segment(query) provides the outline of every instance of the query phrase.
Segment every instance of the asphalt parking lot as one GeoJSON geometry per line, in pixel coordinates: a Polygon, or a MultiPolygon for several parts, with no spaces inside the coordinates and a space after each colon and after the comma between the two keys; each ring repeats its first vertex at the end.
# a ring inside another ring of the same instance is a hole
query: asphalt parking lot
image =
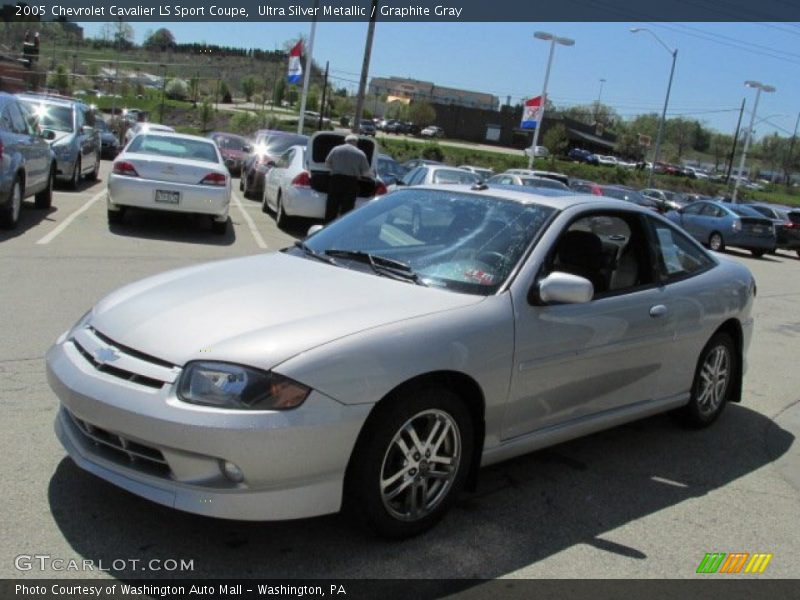
{"type": "Polygon", "coordinates": [[[207,222],[169,215],[137,214],[110,230],[106,222],[104,188],[109,163],[104,161],[99,182],[84,184],[78,192],[57,191],[50,211],[35,211],[27,201],[17,230],[0,232],[1,329],[4,342],[0,347],[0,397],[3,413],[0,447],[4,505],[0,528],[0,577],[106,577],[467,578],[692,578],[706,552],[766,552],[774,555],[762,577],[791,578],[800,576],[796,558],[800,545],[800,452],[796,438],[800,433],[800,389],[796,366],[800,337],[800,259],[785,252],[755,260],[748,253],[730,252],[754,272],[757,282],[756,323],[742,405],[731,406],[713,428],[703,431],[683,431],[667,415],[651,418],[484,469],[478,492],[464,495],[446,520],[426,535],[397,544],[370,538],[355,530],[340,516],[276,523],[248,523],[217,520],[177,512],[136,497],[79,470],[66,455],[52,432],[57,403],[46,382],[43,357],[50,344],[98,299],[119,286],[165,270],[211,260],[272,251],[292,243],[293,237],[279,230],[255,201],[243,199],[236,181],[228,235],[215,236],[207,222]],[[111,565],[117,559],[193,560],[191,572],[144,571],[130,566],[110,572],[17,570],[17,555],[42,555],[111,565]]]}

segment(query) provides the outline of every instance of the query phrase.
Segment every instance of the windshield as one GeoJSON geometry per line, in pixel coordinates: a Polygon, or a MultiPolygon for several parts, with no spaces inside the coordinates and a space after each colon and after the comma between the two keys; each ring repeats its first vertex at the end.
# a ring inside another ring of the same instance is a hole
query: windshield
{"type": "MultiPolygon", "coordinates": [[[[410,189],[395,192],[350,213],[306,240],[307,246],[319,255],[336,250],[356,251],[404,263],[417,275],[422,284],[463,293],[486,295],[494,294],[509,276],[528,248],[554,213],[555,209],[537,204],[514,201],[495,196],[449,191],[410,189]]],[[[336,264],[352,268],[364,268],[337,256],[336,264]]],[[[303,254],[293,249],[290,253],[303,254]]]]}
{"type": "Polygon", "coordinates": [[[197,140],[146,134],[142,134],[134,138],[126,149],[126,153],[135,153],[155,155],[217,163],[219,162],[216,149],[213,143],[197,140]]]}
{"type": "Polygon", "coordinates": [[[744,206],[730,206],[726,208],[728,208],[736,214],[740,216],[755,217],[763,217],[763,215],[757,211],[750,207],[744,206]]]}
{"type": "Polygon", "coordinates": [[[49,129],[54,131],[67,132],[74,132],[73,115],[73,111],[71,107],[67,106],[54,105],[23,100],[24,104],[25,103],[38,119],[38,124],[41,129],[49,129]]]}

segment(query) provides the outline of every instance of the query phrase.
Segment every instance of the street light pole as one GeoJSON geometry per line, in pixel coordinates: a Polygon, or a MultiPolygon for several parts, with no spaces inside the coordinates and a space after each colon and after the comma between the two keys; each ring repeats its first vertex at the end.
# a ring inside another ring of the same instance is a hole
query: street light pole
{"type": "Polygon", "coordinates": [[[599,110],[604,84],[607,80],[603,78],[599,79],[600,84],[598,96],[596,103],[594,119],[596,124],[598,122],[599,114],[599,110]]]}
{"type": "Polygon", "coordinates": [[[650,170],[648,175],[647,188],[652,187],[652,182],[656,163],[660,157],[660,152],[665,126],[666,113],[668,105],[674,74],[678,49],[672,49],[663,42],[655,33],[648,29],[634,27],[629,30],[633,33],[637,33],[641,31],[645,31],[654,37],[672,56],[672,61],[667,90],[656,140],[656,144],[650,170]]]}
{"type": "Polygon", "coordinates": [[[745,164],[747,152],[751,142],[760,95],[762,91],[770,93],[777,89],[772,86],[763,84],[756,81],[746,81],[745,86],[754,88],[757,90],[753,108],[745,142],[742,152],[739,168],[735,182],[731,200],[732,203],[737,203],[738,190],[740,185],[745,164]]]}
{"type": "Polygon", "coordinates": [[[574,45],[574,40],[568,38],[558,37],[550,33],[538,31],[534,33],[534,38],[546,41],[550,41],[550,49],[541,97],[541,107],[539,113],[539,118],[536,124],[532,145],[529,154],[528,169],[532,169],[540,132],[543,125],[547,98],[547,88],[556,44],[568,46],[574,45]]]}

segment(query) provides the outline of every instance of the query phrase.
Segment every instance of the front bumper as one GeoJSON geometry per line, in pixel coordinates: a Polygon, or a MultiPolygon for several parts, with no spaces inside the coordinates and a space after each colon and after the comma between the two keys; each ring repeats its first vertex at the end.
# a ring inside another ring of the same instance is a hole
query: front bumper
{"type": "Polygon", "coordinates": [[[220,219],[227,218],[230,204],[230,183],[226,186],[211,186],[195,184],[185,184],[116,175],[112,173],[108,178],[108,204],[111,211],[123,206],[192,214],[201,214],[214,216],[220,219]],[[155,198],[156,190],[179,192],[181,197],[177,204],[156,203],[155,198]]]}
{"type": "Polygon", "coordinates": [[[111,372],[103,372],[90,362],[71,338],[54,345],[46,355],[48,382],[62,403],[55,426],[59,440],[78,466],[128,491],[158,503],[197,514],[241,520],[277,520],[310,517],[340,510],[345,469],[359,432],[371,406],[346,406],[314,390],[302,406],[292,411],[236,411],[197,406],[181,402],[175,394],[175,381],[159,387],[141,385],[111,372]],[[234,462],[244,474],[244,481],[236,484],[221,473],[221,461],[234,462]]]}
{"type": "Polygon", "coordinates": [[[60,158],[57,154],[55,159],[56,167],[56,179],[62,181],[68,181],[72,180],[77,157],[72,157],[60,158]]]}

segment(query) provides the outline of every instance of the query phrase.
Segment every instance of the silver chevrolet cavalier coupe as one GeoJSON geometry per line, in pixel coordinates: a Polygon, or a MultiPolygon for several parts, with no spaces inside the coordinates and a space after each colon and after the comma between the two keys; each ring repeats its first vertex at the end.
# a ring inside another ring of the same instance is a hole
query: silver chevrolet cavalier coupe
{"type": "Polygon", "coordinates": [[[630,203],[597,197],[492,189],[479,186],[409,187],[369,203],[283,251],[179,269],[129,285],[104,298],[57,341],[47,354],[48,381],[62,403],[55,429],[67,452],[80,467],[135,494],[181,510],[230,519],[275,520],[314,516],[346,509],[382,535],[402,538],[423,532],[441,518],[463,488],[475,485],[479,467],[663,411],[672,411],[695,428],[712,424],[729,401],[740,401],[756,286],[749,270],[731,259],[711,254],[665,218],[630,203]]]}

